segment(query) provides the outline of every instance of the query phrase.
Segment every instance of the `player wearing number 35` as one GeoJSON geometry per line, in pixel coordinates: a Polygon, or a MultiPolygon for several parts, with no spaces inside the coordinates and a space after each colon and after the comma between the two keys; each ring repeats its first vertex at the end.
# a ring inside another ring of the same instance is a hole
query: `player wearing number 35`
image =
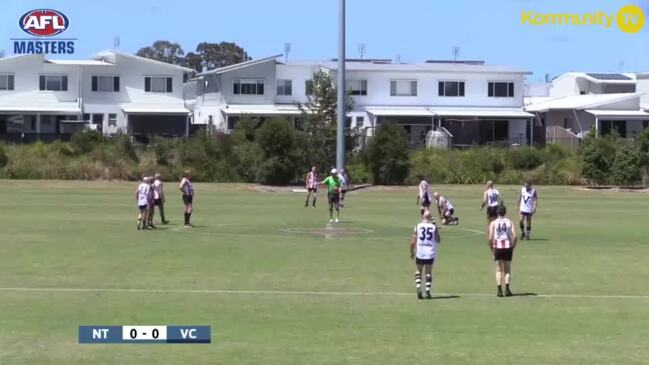
{"type": "Polygon", "coordinates": [[[432,299],[431,293],[432,279],[432,268],[435,258],[437,246],[441,241],[438,229],[431,218],[431,211],[425,210],[422,217],[422,221],[415,227],[411,238],[410,251],[410,257],[415,260],[416,265],[415,280],[418,299],[424,299],[421,289],[421,274],[423,269],[425,273],[425,279],[426,299],[432,299]]]}
{"type": "Polygon", "coordinates": [[[496,266],[497,297],[503,297],[502,285],[504,280],[505,288],[505,295],[509,297],[513,295],[510,290],[511,276],[511,262],[513,258],[513,253],[517,242],[517,238],[515,228],[511,220],[505,216],[507,211],[505,205],[499,205],[497,211],[497,218],[489,224],[488,237],[496,266]]]}

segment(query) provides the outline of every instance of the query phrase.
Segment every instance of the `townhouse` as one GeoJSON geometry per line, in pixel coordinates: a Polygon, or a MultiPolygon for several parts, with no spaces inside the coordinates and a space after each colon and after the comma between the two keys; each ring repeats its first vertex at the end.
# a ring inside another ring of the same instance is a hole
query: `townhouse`
{"type": "Polygon", "coordinates": [[[576,146],[579,140],[592,130],[598,135],[610,134],[614,129],[622,138],[634,138],[649,126],[649,115],[643,107],[642,101],[646,98],[645,92],[649,91],[649,85],[639,81],[645,75],[630,73],[614,73],[568,72],[554,79],[549,86],[548,95],[542,96],[526,97],[525,102],[525,110],[536,115],[546,127],[546,141],[550,143],[559,143],[571,146],[576,146]]]}
{"type": "Polygon", "coordinates": [[[0,139],[19,141],[66,139],[72,134],[88,125],[107,134],[122,132],[138,136],[154,134],[173,136],[184,135],[188,132],[190,117],[183,95],[183,83],[192,70],[182,67],[114,51],[103,51],[87,60],[50,60],[39,54],[20,55],[0,59],[0,139]]]}
{"type": "MultiPolygon", "coordinates": [[[[487,65],[480,61],[430,61],[414,64],[395,63],[389,60],[346,60],[347,88],[353,100],[353,107],[347,118],[347,127],[359,129],[365,136],[371,136],[375,128],[382,123],[391,122],[401,125],[407,132],[413,146],[424,145],[428,132],[434,129],[443,133],[458,147],[480,144],[501,143],[509,145],[527,144],[533,140],[541,144],[545,131],[534,123],[535,116],[523,110],[524,77],[530,72],[509,67],[487,65]]],[[[336,80],[337,60],[306,62],[279,62],[280,54],[269,57],[246,62],[198,74],[187,86],[191,101],[187,104],[193,113],[194,124],[209,125],[222,130],[231,130],[242,117],[266,118],[279,116],[298,120],[302,114],[300,106],[308,103],[314,74],[320,70],[330,73],[332,80],[336,80]]]]}

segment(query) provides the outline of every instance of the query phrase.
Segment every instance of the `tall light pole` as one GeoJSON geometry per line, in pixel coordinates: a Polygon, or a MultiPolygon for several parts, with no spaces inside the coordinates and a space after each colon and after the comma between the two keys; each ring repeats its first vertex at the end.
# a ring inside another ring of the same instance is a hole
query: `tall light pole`
{"type": "Polygon", "coordinates": [[[338,71],[337,75],[338,79],[337,100],[337,150],[336,167],[339,169],[344,168],[345,162],[345,123],[346,115],[345,111],[346,89],[345,76],[346,78],[345,62],[346,58],[345,51],[345,20],[346,16],[345,11],[345,0],[339,0],[339,28],[338,71]]]}

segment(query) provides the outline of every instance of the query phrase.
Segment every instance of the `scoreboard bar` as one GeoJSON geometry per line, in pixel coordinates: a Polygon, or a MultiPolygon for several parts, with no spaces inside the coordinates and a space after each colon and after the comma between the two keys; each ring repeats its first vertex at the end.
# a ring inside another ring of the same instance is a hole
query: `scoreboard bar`
{"type": "Polygon", "coordinates": [[[207,344],[211,343],[211,326],[169,326],[165,325],[151,326],[79,326],[79,344],[127,344],[131,343],[164,344],[207,344]]]}

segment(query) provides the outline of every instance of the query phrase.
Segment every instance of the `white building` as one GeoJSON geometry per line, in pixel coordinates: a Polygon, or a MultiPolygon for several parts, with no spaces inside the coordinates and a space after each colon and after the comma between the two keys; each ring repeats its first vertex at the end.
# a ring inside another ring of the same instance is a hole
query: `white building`
{"type": "MultiPolygon", "coordinates": [[[[348,115],[349,126],[361,129],[369,136],[377,125],[390,121],[400,124],[408,131],[413,145],[421,145],[428,130],[435,128],[451,134],[454,145],[485,144],[495,142],[526,144],[530,141],[529,127],[533,115],[523,111],[524,78],[529,72],[513,68],[486,65],[482,62],[429,61],[425,63],[413,64],[394,63],[389,60],[347,60],[347,87],[354,101],[353,109],[348,115]]],[[[337,61],[301,62],[280,63],[277,55],[201,73],[190,88],[196,88],[196,100],[193,106],[195,124],[211,124],[220,129],[230,130],[242,116],[265,118],[275,116],[299,118],[301,111],[298,105],[307,103],[310,83],[315,72],[322,70],[331,73],[332,79],[336,79],[337,61]]]]}
{"type": "Polygon", "coordinates": [[[113,51],[105,51],[97,54],[89,60],[49,60],[38,54],[15,56],[0,59],[0,136],[6,139],[21,140],[65,138],[88,123],[107,134],[126,132],[136,135],[152,134],[175,135],[185,135],[189,111],[185,106],[183,95],[184,76],[193,70],[173,65],[113,51]]]}
{"type": "Polygon", "coordinates": [[[641,99],[648,97],[643,94],[642,88],[649,92],[649,84],[645,87],[641,86],[639,79],[642,74],[622,73],[600,73],[570,72],[553,79],[548,97],[528,97],[525,101],[525,110],[536,115],[538,120],[547,127],[546,132],[546,140],[550,143],[562,143],[575,146],[580,138],[592,130],[599,135],[607,134],[614,130],[621,136],[625,138],[634,138],[649,126],[649,115],[641,106],[641,99]]]}

